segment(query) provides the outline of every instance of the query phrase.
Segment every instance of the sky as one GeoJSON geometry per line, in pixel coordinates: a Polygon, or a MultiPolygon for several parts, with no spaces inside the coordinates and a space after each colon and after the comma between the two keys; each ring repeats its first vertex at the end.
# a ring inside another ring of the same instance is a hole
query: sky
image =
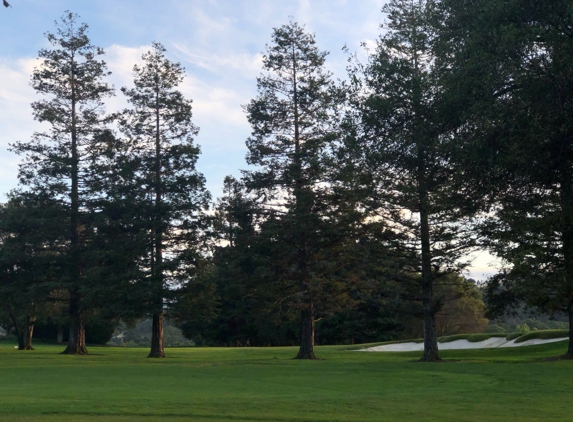
{"type": "MultiPolygon", "coordinates": [[[[8,0],[12,8],[0,8],[0,201],[4,200],[4,194],[16,186],[19,157],[8,151],[9,143],[28,140],[34,131],[40,131],[44,128],[32,119],[30,103],[40,98],[29,85],[30,76],[37,63],[37,50],[49,46],[43,34],[55,31],[54,22],[67,10],[77,13],[90,27],[89,35],[93,44],[102,47],[106,53],[105,59],[112,74],[109,80],[117,90],[116,96],[107,101],[107,112],[118,111],[127,105],[119,88],[132,85],[132,69],[153,41],[161,42],[167,49],[167,57],[184,65],[187,75],[180,90],[193,101],[194,123],[201,128],[196,140],[203,150],[197,168],[205,175],[208,187],[214,198],[221,194],[222,182],[226,175],[240,176],[240,169],[247,169],[245,142],[250,133],[250,128],[241,106],[256,96],[256,77],[261,73],[262,55],[274,27],[288,23],[290,17],[315,34],[319,49],[329,51],[327,66],[336,78],[345,79],[348,56],[343,50],[343,46],[365,58],[363,44],[372,46],[382,32],[384,0],[80,0],[8,0]]],[[[469,275],[481,279],[493,272],[491,255],[479,252],[469,275]]]]}

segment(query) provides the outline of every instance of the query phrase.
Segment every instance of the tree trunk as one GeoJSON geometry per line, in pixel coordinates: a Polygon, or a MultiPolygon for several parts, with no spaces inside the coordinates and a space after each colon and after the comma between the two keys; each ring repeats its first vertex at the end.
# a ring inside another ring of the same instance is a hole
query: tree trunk
{"type": "Polygon", "coordinates": [[[435,321],[435,313],[433,312],[432,295],[432,285],[431,284],[423,286],[423,312],[424,350],[422,358],[420,360],[424,362],[432,362],[441,361],[439,354],[437,342],[437,337],[435,321]]]}
{"type": "Polygon", "coordinates": [[[57,343],[63,343],[63,337],[64,333],[62,328],[59,328],[57,334],[57,343]]]}
{"type": "Polygon", "coordinates": [[[28,316],[28,321],[27,328],[25,334],[25,343],[23,351],[24,350],[35,350],[32,346],[32,342],[33,336],[34,326],[36,318],[35,316],[28,316]]]}
{"type": "Polygon", "coordinates": [[[26,330],[22,328],[20,324],[12,310],[10,308],[9,315],[10,319],[14,328],[15,329],[18,341],[18,350],[27,350],[26,347],[26,330]]]}
{"type": "Polygon", "coordinates": [[[84,355],[88,353],[85,342],[85,330],[83,312],[80,308],[80,296],[77,294],[80,282],[81,274],[81,258],[79,249],[80,245],[79,178],[79,161],[76,105],[77,101],[77,96],[75,76],[75,67],[74,56],[72,53],[71,60],[71,73],[72,77],[71,86],[72,91],[71,102],[71,160],[70,179],[71,183],[70,190],[70,237],[73,278],[70,288],[70,303],[69,312],[71,320],[70,331],[67,348],[61,353],[84,355]]]}
{"type": "Polygon", "coordinates": [[[309,300],[308,305],[301,309],[301,335],[299,351],[295,359],[317,359],[314,353],[315,329],[314,312],[312,300],[309,300]]]}
{"type": "Polygon", "coordinates": [[[573,300],[572,298],[569,302],[568,307],[569,329],[569,342],[568,349],[566,353],[563,357],[566,359],[573,359],[573,300]]]}
{"type": "Polygon", "coordinates": [[[165,358],[164,345],[163,316],[163,270],[162,266],[163,238],[163,233],[159,217],[161,213],[162,199],[161,166],[161,154],[160,108],[159,97],[159,86],[156,87],[155,121],[156,125],[155,130],[155,212],[154,231],[155,237],[154,241],[155,255],[155,261],[152,265],[152,272],[156,286],[157,304],[157,308],[153,316],[152,330],[151,349],[148,358],[165,358]]]}
{"type": "Polygon", "coordinates": [[[151,348],[148,358],[165,358],[164,347],[163,314],[162,311],[157,314],[153,315],[152,331],[151,348]]]}
{"type": "MultiPolygon", "coordinates": [[[[295,359],[317,359],[314,353],[315,327],[313,301],[308,293],[304,293],[308,287],[306,283],[307,277],[307,270],[306,235],[304,225],[299,225],[296,229],[300,231],[295,235],[298,251],[297,262],[300,281],[300,293],[309,296],[305,303],[301,303],[300,315],[301,319],[301,334],[299,351],[295,359]]],[[[294,136],[295,149],[294,160],[294,195],[296,203],[295,206],[296,214],[299,224],[309,215],[310,209],[307,198],[303,198],[303,189],[304,183],[302,171],[301,143],[300,134],[299,110],[298,87],[298,69],[294,41],[292,47],[292,56],[293,60],[292,69],[293,74],[294,136]]]]}
{"type": "Polygon", "coordinates": [[[69,334],[68,344],[66,348],[62,353],[65,354],[87,355],[88,353],[85,341],[85,336],[84,313],[79,307],[79,299],[77,295],[71,295],[70,300],[70,307],[69,311],[71,322],[69,334]]]}
{"type": "Polygon", "coordinates": [[[18,341],[18,350],[25,350],[25,343],[26,345],[25,336],[25,330],[22,330],[20,327],[16,326],[16,330],[18,341]]]}
{"type": "Polygon", "coordinates": [[[560,194],[562,221],[562,233],[563,253],[565,268],[565,277],[570,297],[568,305],[569,327],[569,343],[568,350],[564,357],[569,359],[573,359],[573,300],[570,295],[573,294],[573,178],[568,165],[564,162],[565,166],[561,170],[561,189],[560,194]]]}
{"type": "Polygon", "coordinates": [[[435,320],[436,308],[433,297],[433,277],[431,265],[431,260],[430,237],[426,195],[425,189],[422,189],[420,194],[421,204],[420,214],[422,255],[422,295],[423,317],[424,345],[424,352],[421,361],[426,362],[433,362],[441,360],[438,352],[436,322],[435,320]]]}

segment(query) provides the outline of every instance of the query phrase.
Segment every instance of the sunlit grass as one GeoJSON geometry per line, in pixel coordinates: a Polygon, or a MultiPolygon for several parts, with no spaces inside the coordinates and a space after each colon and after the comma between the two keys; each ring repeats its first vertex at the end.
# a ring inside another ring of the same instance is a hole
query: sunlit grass
{"type": "Polygon", "coordinates": [[[317,347],[318,361],[293,361],[297,348],[186,348],[168,349],[166,360],[146,359],[147,349],[90,347],[90,355],[81,357],[61,355],[62,346],[38,345],[36,351],[15,351],[12,344],[0,343],[0,420],[15,421],[100,421],[179,420],[212,421],[538,421],[570,419],[573,361],[543,362],[544,358],[565,353],[566,341],[540,346],[500,349],[449,350],[441,353],[446,363],[426,364],[417,362],[420,352],[388,353],[348,351],[346,346],[317,347]]]}

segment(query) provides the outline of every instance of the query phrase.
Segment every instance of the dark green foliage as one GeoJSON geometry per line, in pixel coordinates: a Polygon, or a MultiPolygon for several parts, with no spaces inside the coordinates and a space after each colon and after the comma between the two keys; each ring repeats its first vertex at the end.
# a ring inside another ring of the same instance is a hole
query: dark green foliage
{"type": "Polygon", "coordinates": [[[298,335],[295,321],[296,313],[291,310],[273,306],[274,302],[281,299],[282,292],[276,290],[274,284],[268,283],[274,248],[256,227],[261,217],[254,200],[247,193],[244,183],[229,176],[224,180],[224,196],[216,201],[214,225],[218,245],[214,248],[212,262],[201,277],[202,284],[210,293],[210,297],[204,294],[197,294],[197,284],[184,290],[175,308],[176,318],[182,323],[181,328],[186,336],[199,344],[237,346],[258,346],[296,344],[298,335]],[[190,301],[197,301],[201,296],[205,298],[201,306],[184,305],[190,301]]]}
{"type": "Polygon", "coordinates": [[[347,143],[350,152],[361,160],[360,169],[370,181],[372,188],[364,202],[392,227],[398,233],[396,245],[411,257],[409,271],[422,276],[418,279],[421,288],[426,342],[423,361],[439,360],[436,339],[436,314],[442,305],[438,295],[434,295],[434,284],[441,276],[459,272],[466,263],[460,258],[476,245],[475,235],[471,230],[474,208],[462,183],[463,175],[454,158],[449,144],[451,125],[446,109],[447,99],[434,58],[433,30],[428,24],[432,2],[420,1],[393,0],[383,8],[388,15],[387,32],[378,41],[376,49],[365,66],[359,65],[350,71],[356,86],[354,109],[348,120],[349,136],[347,143]]]}
{"type": "Polygon", "coordinates": [[[17,195],[13,193],[6,204],[0,205],[0,289],[1,317],[5,326],[13,327],[19,339],[19,349],[24,350],[32,348],[32,339],[35,322],[61,312],[62,300],[66,299],[65,291],[61,290],[58,277],[61,273],[63,248],[65,244],[65,238],[62,234],[66,226],[65,214],[59,203],[49,198],[38,197],[28,193],[17,195]]]}
{"type": "MultiPolygon", "coordinates": [[[[448,84],[458,93],[463,112],[457,137],[464,146],[466,158],[472,159],[470,176],[476,177],[486,189],[482,197],[490,201],[492,214],[483,226],[483,233],[489,237],[488,247],[507,262],[509,268],[502,276],[491,280],[490,293],[491,302],[515,304],[518,299],[549,312],[566,311],[573,317],[573,135],[571,128],[573,88],[573,40],[570,17],[573,9],[571,3],[564,0],[547,3],[524,0],[501,2],[487,0],[477,1],[445,1],[439,2],[442,20],[441,60],[450,73],[448,84]]],[[[573,330],[572,326],[569,356],[573,356],[573,330]]]]}
{"type": "Polygon", "coordinates": [[[164,308],[173,298],[174,288],[182,284],[195,282],[202,260],[200,249],[207,224],[203,212],[208,206],[209,194],[205,188],[205,178],[195,169],[200,150],[193,140],[199,129],[192,123],[191,100],[186,99],[178,89],[184,78],[183,66],[166,58],[164,46],[154,42],[151,50],[142,56],[143,64],[134,66],[134,89],[121,88],[132,108],[124,111],[121,118],[121,130],[127,138],[124,145],[127,149],[126,164],[130,179],[125,181],[133,193],[126,199],[134,211],[133,223],[141,234],[141,253],[137,260],[139,273],[135,278],[144,296],[140,298],[147,311],[153,315],[154,325],[150,357],[164,357],[162,328],[164,308]]]}
{"type": "Polygon", "coordinates": [[[479,333],[483,332],[488,323],[486,316],[486,307],[482,298],[483,293],[474,280],[464,278],[456,274],[451,274],[435,280],[435,297],[439,304],[439,308],[436,317],[436,323],[437,331],[440,336],[462,333],[479,333]]]}
{"type": "Polygon", "coordinates": [[[336,87],[325,67],[326,53],[317,48],[314,37],[295,22],[274,29],[263,63],[264,74],[257,79],[258,96],[244,107],[253,132],[247,143],[248,150],[247,162],[257,167],[254,171],[245,172],[245,183],[258,202],[260,241],[268,250],[264,270],[259,271],[260,296],[269,295],[274,298],[279,314],[286,316],[295,311],[299,313],[301,326],[299,358],[314,358],[314,323],[316,316],[335,308],[342,309],[352,302],[348,295],[349,279],[336,275],[345,247],[344,243],[356,238],[360,228],[359,216],[346,181],[339,179],[331,158],[339,135],[338,114],[344,100],[344,91],[336,87]]]}
{"type": "Polygon", "coordinates": [[[108,120],[103,113],[103,99],[113,94],[113,89],[102,80],[109,74],[102,59],[103,50],[92,45],[87,35],[88,25],[78,23],[78,16],[67,11],[57,24],[57,33],[47,33],[46,37],[52,49],[43,49],[38,53],[42,63],[34,70],[31,83],[34,89],[46,98],[32,103],[34,118],[51,126],[47,132],[35,133],[31,141],[14,143],[11,148],[17,153],[25,156],[20,166],[19,179],[26,189],[41,197],[46,197],[59,202],[59,206],[66,211],[68,222],[67,248],[63,256],[61,271],[57,276],[61,287],[69,292],[69,309],[71,320],[70,339],[66,353],[86,354],[83,314],[91,305],[84,301],[85,293],[93,290],[96,283],[87,275],[86,249],[92,229],[89,225],[90,203],[101,192],[94,192],[91,188],[91,182],[94,176],[91,166],[96,159],[94,146],[98,141],[97,134],[104,130],[104,125],[108,120]]]}
{"type": "Polygon", "coordinates": [[[118,320],[111,320],[103,319],[98,315],[94,315],[94,316],[86,318],[86,343],[89,344],[100,345],[104,345],[111,339],[115,329],[118,324],[118,320]]]}

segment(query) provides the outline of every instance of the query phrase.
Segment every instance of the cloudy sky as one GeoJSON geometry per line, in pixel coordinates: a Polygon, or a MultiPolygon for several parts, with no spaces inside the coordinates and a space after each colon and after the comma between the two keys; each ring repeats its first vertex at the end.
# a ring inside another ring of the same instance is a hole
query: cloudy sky
{"type": "MultiPolygon", "coordinates": [[[[194,103],[194,122],[202,129],[196,139],[202,150],[199,167],[206,177],[208,186],[214,197],[220,195],[223,177],[228,174],[239,175],[239,170],[245,168],[245,140],[251,131],[241,107],[256,95],[256,78],[261,70],[261,55],[274,27],[287,23],[290,16],[316,35],[319,48],[329,51],[327,65],[337,78],[344,78],[348,55],[341,48],[346,45],[350,51],[364,54],[361,44],[371,45],[381,32],[380,25],[384,19],[381,9],[386,0],[114,0],[7,0],[14,7],[0,10],[0,201],[5,193],[15,187],[19,158],[6,149],[11,142],[29,139],[33,132],[43,128],[31,118],[30,103],[39,98],[29,86],[30,75],[37,62],[38,49],[49,46],[43,34],[54,29],[54,22],[67,10],[77,13],[90,27],[90,36],[93,44],[104,48],[108,65],[113,74],[110,80],[119,92],[107,103],[108,111],[120,110],[125,104],[118,88],[131,85],[131,70],[153,40],[165,44],[168,57],[183,64],[187,74],[182,90],[194,103]]],[[[471,274],[482,279],[481,274],[487,274],[490,257],[482,253],[471,274]]]]}
{"type": "MultiPolygon", "coordinates": [[[[39,98],[29,86],[30,73],[37,63],[37,50],[48,45],[43,34],[47,31],[54,31],[54,22],[66,9],[78,13],[90,27],[90,36],[94,44],[105,48],[107,64],[113,73],[111,81],[117,88],[131,84],[131,69],[152,41],[164,43],[170,58],[183,64],[187,75],[182,91],[194,101],[194,121],[201,129],[197,142],[202,146],[202,156],[199,165],[214,196],[218,196],[224,175],[237,174],[245,166],[245,141],[249,133],[249,126],[241,107],[256,95],[256,78],[261,70],[261,54],[270,38],[272,28],[287,23],[290,16],[316,34],[320,49],[330,51],[329,66],[337,77],[344,78],[347,55],[340,50],[346,43],[351,51],[359,51],[361,42],[371,42],[380,34],[379,26],[383,19],[381,11],[384,0],[361,0],[357,2],[342,0],[128,0],[9,0],[13,7],[0,10],[0,137],[0,193],[4,193],[15,186],[18,157],[7,151],[8,144],[16,140],[25,140],[40,126],[31,119],[30,102],[39,98]]],[[[108,111],[123,107],[123,95],[119,92],[108,104],[108,111]]]]}

